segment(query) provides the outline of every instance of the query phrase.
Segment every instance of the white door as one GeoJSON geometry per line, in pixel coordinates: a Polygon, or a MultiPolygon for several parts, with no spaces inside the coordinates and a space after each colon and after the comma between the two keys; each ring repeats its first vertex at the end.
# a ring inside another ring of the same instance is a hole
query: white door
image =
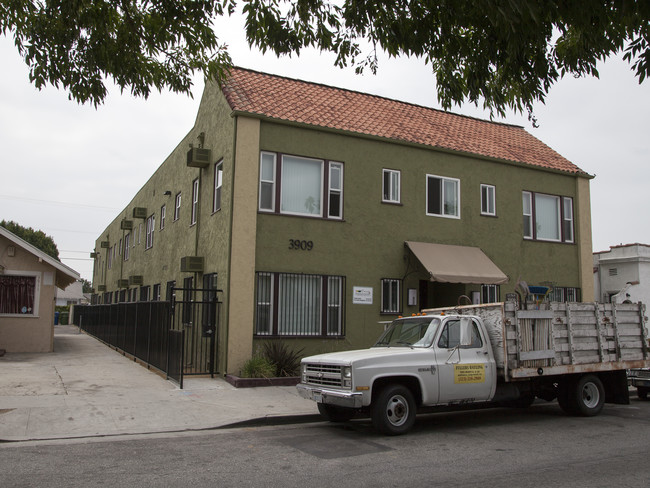
{"type": "Polygon", "coordinates": [[[455,403],[490,400],[495,379],[495,364],[489,353],[488,338],[483,336],[481,329],[474,320],[471,325],[471,346],[460,346],[460,336],[461,332],[460,319],[452,318],[444,322],[434,345],[438,367],[439,389],[439,403],[455,403]]]}

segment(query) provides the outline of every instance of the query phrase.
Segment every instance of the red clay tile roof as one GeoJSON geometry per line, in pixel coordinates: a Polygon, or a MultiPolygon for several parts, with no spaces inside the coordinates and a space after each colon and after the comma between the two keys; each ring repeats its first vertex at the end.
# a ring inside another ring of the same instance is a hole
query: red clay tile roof
{"type": "Polygon", "coordinates": [[[519,126],[492,122],[344,89],[238,68],[233,68],[223,90],[227,100],[233,111],[259,115],[264,117],[391,139],[522,163],[577,174],[586,174],[582,170],[519,126]]]}

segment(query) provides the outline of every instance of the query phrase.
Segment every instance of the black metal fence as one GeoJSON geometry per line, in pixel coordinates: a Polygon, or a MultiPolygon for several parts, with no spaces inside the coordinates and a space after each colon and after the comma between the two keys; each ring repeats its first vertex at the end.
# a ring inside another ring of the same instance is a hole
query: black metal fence
{"type": "Polygon", "coordinates": [[[217,298],[217,289],[191,289],[175,288],[170,301],[131,302],[101,305],[80,305],[74,307],[74,323],[89,334],[139,360],[148,366],[152,366],[165,373],[182,387],[184,375],[210,374],[212,377],[216,372],[216,341],[220,303],[217,298]],[[178,293],[181,299],[175,298],[178,293]]]}

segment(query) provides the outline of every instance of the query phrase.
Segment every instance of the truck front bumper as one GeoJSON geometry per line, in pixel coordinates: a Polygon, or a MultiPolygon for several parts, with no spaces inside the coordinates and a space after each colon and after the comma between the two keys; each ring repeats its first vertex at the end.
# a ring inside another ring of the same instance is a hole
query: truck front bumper
{"type": "Polygon", "coordinates": [[[638,388],[638,387],[649,388],[650,388],[650,379],[648,378],[644,378],[632,377],[631,380],[631,385],[638,388]]]}
{"type": "Polygon", "coordinates": [[[363,405],[363,397],[362,393],[358,392],[325,389],[301,383],[296,386],[298,392],[301,397],[321,403],[350,408],[361,408],[363,405]]]}

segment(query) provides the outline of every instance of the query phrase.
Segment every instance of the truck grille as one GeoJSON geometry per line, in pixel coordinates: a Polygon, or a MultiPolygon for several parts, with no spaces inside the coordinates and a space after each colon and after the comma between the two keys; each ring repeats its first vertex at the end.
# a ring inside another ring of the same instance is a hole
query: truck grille
{"type": "Polygon", "coordinates": [[[635,375],[636,377],[646,379],[650,379],[650,371],[648,370],[637,370],[635,375]]]}
{"type": "Polygon", "coordinates": [[[339,388],[343,388],[342,376],[341,371],[341,366],[337,365],[316,364],[308,363],[305,370],[306,374],[306,383],[314,385],[339,388]]]}

